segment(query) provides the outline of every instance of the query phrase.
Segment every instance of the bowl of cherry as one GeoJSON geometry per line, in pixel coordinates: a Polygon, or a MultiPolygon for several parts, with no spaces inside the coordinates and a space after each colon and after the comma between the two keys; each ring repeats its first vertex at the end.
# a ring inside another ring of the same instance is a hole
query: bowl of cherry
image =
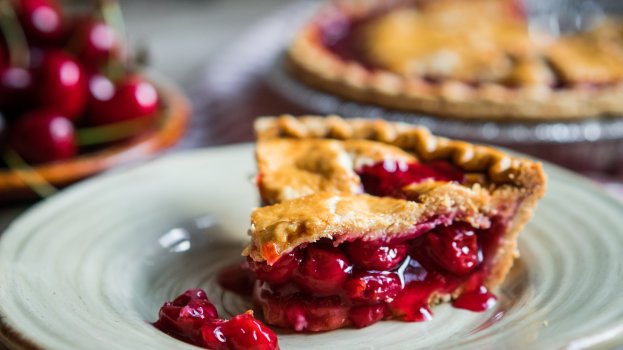
{"type": "Polygon", "coordinates": [[[117,2],[112,0],[99,0],[88,10],[61,7],[55,0],[13,0],[0,3],[0,202],[49,195],[59,188],[115,166],[159,153],[172,146],[183,137],[190,113],[187,101],[179,89],[161,79],[152,78],[141,72],[139,55],[132,55],[127,51],[120,8],[117,2]]]}

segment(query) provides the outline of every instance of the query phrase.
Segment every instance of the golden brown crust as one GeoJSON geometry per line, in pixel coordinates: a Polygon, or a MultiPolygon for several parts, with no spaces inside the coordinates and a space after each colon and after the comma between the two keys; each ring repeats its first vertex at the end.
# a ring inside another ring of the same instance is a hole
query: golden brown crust
{"type": "Polygon", "coordinates": [[[413,162],[416,158],[397,147],[364,140],[349,140],[343,141],[320,139],[310,139],[303,142],[295,142],[289,139],[258,140],[256,155],[263,198],[269,203],[279,202],[304,196],[310,194],[324,191],[348,193],[352,194],[363,193],[359,177],[354,170],[365,164],[374,163],[385,160],[392,160],[406,162],[413,162]]]}
{"type": "Polygon", "coordinates": [[[371,240],[396,237],[413,233],[418,228],[418,224],[432,220],[435,216],[442,224],[454,220],[469,221],[474,227],[487,227],[489,223],[487,217],[491,212],[492,200],[486,191],[476,185],[473,189],[450,183],[446,183],[420,196],[416,202],[386,197],[377,197],[364,194],[357,195],[331,192],[320,192],[277,204],[256,209],[252,214],[250,234],[252,239],[244,254],[257,261],[267,261],[271,264],[284,254],[302,244],[315,242],[323,238],[331,238],[336,242],[360,238],[371,240]]]}
{"type": "Polygon", "coordinates": [[[381,120],[355,119],[343,119],[337,116],[305,116],[297,118],[290,115],[284,115],[277,117],[265,117],[257,119],[255,123],[255,129],[260,147],[267,140],[277,138],[310,139],[326,138],[341,140],[350,140],[357,139],[377,141],[400,148],[414,155],[417,159],[428,160],[446,159],[469,172],[486,173],[489,181],[496,184],[510,183],[522,187],[532,187],[539,179],[540,165],[529,160],[510,156],[492,147],[482,146],[432,135],[427,129],[409,124],[381,120]],[[534,173],[534,176],[519,175],[520,170],[530,174],[534,173]],[[530,171],[526,170],[535,167],[530,171]]]}
{"type": "MultiPolygon", "coordinates": [[[[368,70],[359,62],[343,60],[322,45],[319,30],[320,19],[305,26],[297,35],[288,52],[287,65],[292,74],[310,86],[350,99],[366,103],[372,103],[387,107],[445,116],[475,119],[524,119],[531,120],[554,119],[574,119],[602,115],[617,115],[623,112],[623,83],[618,75],[606,85],[594,86],[571,81],[568,88],[561,89],[551,88],[551,77],[540,59],[533,60],[531,64],[518,65],[518,72],[523,78],[515,79],[511,73],[512,86],[491,82],[473,86],[458,80],[448,79],[433,83],[423,78],[402,75],[382,69],[368,70]],[[531,70],[527,76],[520,71],[531,70]]],[[[378,6],[388,6],[386,2],[366,0],[349,0],[325,9],[320,18],[335,16],[361,16],[378,10],[378,6]]],[[[562,65],[568,77],[577,71],[575,62],[569,62],[562,65]]],[[[554,51],[552,57],[560,56],[554,51]]],[[[561,60],[554,59],[559,65],[561,60]]]]}
{"type": "Polygon", "coordinates": [[[163,106],[160,111],[163,121],[158,130],[129,142],[109,147],[99,151],[79,156],[69,160],[34,166],[33,170],[37,173],[35,178],[28,171],[20,172],[9,170],[0,171],[0,191],[2,198],[0,202],[14,199],[31,198],[34,194],[26,178],[32,178],[34,182],[42,179],[51,185],[61,187],[115,166],[145,157],[156,153],[175,144],[182,137],[189,119],[190,113],[189,104],[181,92],[176,88],[168,84],[160,83],[156,85],[163,101],[163,106]]]}

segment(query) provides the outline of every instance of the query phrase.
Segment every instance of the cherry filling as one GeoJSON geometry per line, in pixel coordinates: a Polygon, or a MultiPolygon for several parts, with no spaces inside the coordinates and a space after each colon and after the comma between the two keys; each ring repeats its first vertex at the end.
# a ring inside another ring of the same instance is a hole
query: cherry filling
{"type": "Polygon", "coordinates": [[[275,350],[279,349],[277,338],[273,331],[254,318],[251,311],[236,316],[229,320],[219,318],[216,308],[208,299],[205,292],[200,289],[190,289],[173,300],[164,304],[160,310],[158,320],[153,324],[156,328],[182,341],[199,346],[214,350],[231,350],[244,349],[275,350]]]}
{"type": "MultiPolygon", "coordinates": [[[[251,275],[245,275],[245,279],[253,284],[253,300],[262,309],[266,323],[301,331],[326,331],[350,325],[359,328],[368,326],[383,319],[398,319],[406,321],[424,321],[433,317],[429,306],[441,298],[460,290],[462,294],[452,303],[456,307],[476,311],[484,311],[493,305],[496,299],[484,285],[493,257],[508,223],[508,217],[491,217],[489,228],[475,228],[466,222],[453,221],[453,217],[433,217],[417,225],[417,229],[391,240],[351,240],[338,243],[327,239],[301,246],[282,256],[273,265],[248,259],[246,266],[251,275]]],[[[372,195],[405,198],[404,186],[426,181],[465,182],[465,172],[445,160],[422,163],[403,163],[386,161],[361,167],[357,171],[365,192],[372,195]]],[[[228,284],[225,277],[221,283],[226,289],[228,284]]]]}
{"type": "Polygon", "coordinates": [[[375,64],[366,58],[362,38],[363,34],[361,29],[364,24],[368,23],[367,19],[354,20],[344,16],[335,16],[325,20],[319,24],[318,29],[320,34],[319,38],[323,46],[342,59],[348,61],[354,61],[358,62],[368,69],[372,69],[376,68],[375,64]]]}
{"type": "Polygon", "coordinates": [[[453,306],[480,312],[492,306],[496,299],[483,285],[495,243],[502,233],[503,225],[495,224],[485,230],[478,230],[463,222],[456,222],[449,226],[438,226],[424,233],[417,233],[387,242],[382,240],[364,241],[360,239],[344,242],[336,246],[328,239],[303,246],[285,255],[271,266],[264,263],[250,262],[249,267],[255,273],[254,300],[263,310],[267,323],[300,331],[326,331],[350,325],[362,328],[384,319],[400,319],[406,321],[423,321],[431,318],[430,304],[441,295],[450,294],[462,286],[465,290],[453,306]]]}
{"type": "Polygon", "coordinates": [[[449,182],[463,182],[465,176],[463,171],[447,161],[435,161],[424,163],[409,163],[386,161],[364,166],[357,171],[362,183],[365,192],[372,195],[379,196],[387,196],[403,198],[402,189],[408,185],[425,181],[427,180],[449,182]]]}

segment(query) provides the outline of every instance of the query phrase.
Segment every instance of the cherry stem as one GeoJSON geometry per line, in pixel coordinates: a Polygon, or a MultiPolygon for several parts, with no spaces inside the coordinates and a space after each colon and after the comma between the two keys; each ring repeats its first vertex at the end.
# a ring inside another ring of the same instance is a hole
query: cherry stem
{"type": "MultiPolygon", "coordinates": [[[[98,0],[99,7],[103,20],[108,26],[114,29],[118,36],[120,45],[121,48],[126,47],[127,41],[127,34],[123,17],[123,13],[120,5],[117,0],[98,0]]],[[[109,58],[105,68],[106,76],[113,81],[119,81],[125,74],[125,64],[122,64],[114,62],[109,58]]],[[[121,53],[122,57],[126,54],[122,51],[121,53]]]]}
{"type": "Polygon", "coordinates": [[[22,158],[16,151],[10,149],[3,152],[3,158],[8,167],[19,175],[35,193],[42,198],[46,198],[58,192],[58,189],[52,185],[22,158]]]}
{"type": "Polygon", "coordinates": [[[0,27],[3,33],[8,46],[10,63],[14,67],[28,68],[30,61],[30,55],[27,40],[24,32],[18,20],[11,1],[7,0],[0,0],[0,27]]]}
{"type": "Polygon", "coordinates": [[[77,141],[79,146],[92,146],[122,140],[136,135],[145,130],[145,127],[153,122],[153,119],[148,116],[141,118],[102,126],[77,129],[76,134],[77,141]]]}

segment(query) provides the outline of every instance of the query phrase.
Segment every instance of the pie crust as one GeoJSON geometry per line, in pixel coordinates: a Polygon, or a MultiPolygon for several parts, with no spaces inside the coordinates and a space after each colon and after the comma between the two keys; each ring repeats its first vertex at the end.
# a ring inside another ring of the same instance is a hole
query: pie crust
{"type": "MultiPolygon", "coordinates": [[[[483,53],[475,60],[469,55],[461,59],[472,58],[463,71],[431,81],[430,76],[417,74],[422,68],[428,73],[447,70],[447,65],[434,69],[442,63],[451,61],[444,50],[434,51],[427,60],[417,61],[417,65],[405,65],[400,60],[373,67],[356,58],[343,57],[328,47],[323,36],[334,28],[355,21],[364,21],[392,11],[409,11],[415,1],[342,0],[324,7],[320,14],[301,29],[290,46],[286,62],[287,67],[294,76],[310,86],[349,99],[395,109],[452,117],[476,119],[515,119],[532,120],[555,119],[573,119],[597,116],[617,116],[623,112],[623,26],[614,19],[607,20],[595,29],[588,32],[555,40],[534,33],[531,38],[515,29],[492,27],[475,33],[503,32],[516,39],[518,48],[501,40],[502,55],[493,47],[483,53]],[[501,76],[496,72],[510,65],[512,69],[501,76]]],[[[391,36],[370,36],[380,51],[392,49],[391,36]]],[[[429,5],[453,7],[464,5],[460,0],[443,0],[436,2],[420,2],[429,5]]],[[[505,0],[475,0],[475,3],[513,3],[505,0]]],[[[483,35],[482,43],[503,38],[505,34],[490,38],[483,35]]],[[[403,49],[408,36],[398,41],[397,50],[403,49]]],[[[482,21],[482,16],[472,15],[474,25],[482,21]]],[[[399,54],[393,52],[383,55],[391,59],[399,54]]],[[[456,51],[460,51],[459,43],[454,43],[456,51]]],[[[414,37],[421,37],[416,30],[414,37]]],[[[471,27],[468,21],[464,28],[471,27]]]]}
{"type": "Polygon", "coordinates": [[[254,261],[272,264],[285,254],[300,246],[330,237],[336,244],[357,239],[370,240],[394,238],[430,229],[427,225],[448,225],[454,221],[466,222],[476,228],[487,228],[492,224],[490,218],[499,217],[509,221],[491,263],[492,268],[485,281],[486,288],[493,288],[501,283],[511,267],[516,253],[516,237],[533,213],[536,203],[544,193],[546,179],[540,163],[506,154],[494,148],[433,136],[424,128],[402,123],[394,123],[381,120],[345,119],[335,116],[307,116],[298,118],[288,115],[278,117],[266,117],[258,119],[255,124],[257,137],[258,187],[265,203],[274,204],[256,209],[251,216],[250,243],[243,253],[254,261]],[[404,187],[406,198],[376,197],[363,193],[355,171],[360,166],[387,158],[411,162],[447,161],[465,171],[465,182],[425,181],[404,187]]]}

